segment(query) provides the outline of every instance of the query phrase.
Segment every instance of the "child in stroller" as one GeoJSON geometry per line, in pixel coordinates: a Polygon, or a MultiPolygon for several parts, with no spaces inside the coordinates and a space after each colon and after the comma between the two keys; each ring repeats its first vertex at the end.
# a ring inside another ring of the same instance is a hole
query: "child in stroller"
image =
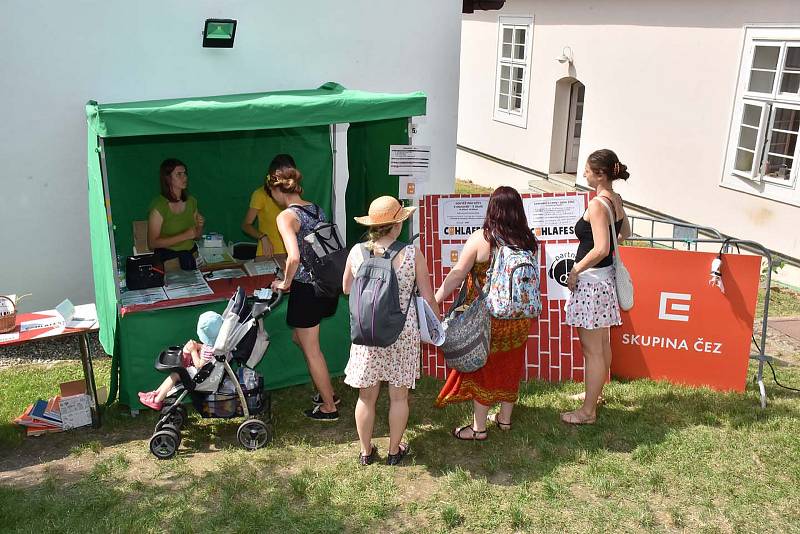
{"type": "MultiPolygon", "coordinates": [[[[201,344],[194,340],[189,340],[183,347],[181,364],[186,370],[192,379],[199,370],[214,359],[214,344],[223,322],[222,315],[212,311],[207,311],[200,315],[197,325],[197,334],[201,344]]],[[[172,372],[156,390],[148,392],[138,392],[140,402],[145,406],[157,411],[162,409],[164,401],[170,392],[180,381],[180,375],[176,372],[172,372]]]]}
{"type": "Polygon", "coordinates": [[[205,418],[227,418],[244,417],[245,421],[238,427],[237,438],[243,447],[253,450],[264,446],[272,438],[271,407],[269,393],[264,391],[263,378],[253,369],[261,360],[269,344],[268,335],[264,329],[262,319],[280,302],[282,294],[278,292],[265,299],[256,299],[250,304],[243,290],[239,287],[223,312],[217,335],[204,338],[204,334],[213,334],[213,326],[201,333],[198,324],[198,334],[204,344],[211,347],[211,360],[194,373],[190,373],[183,365],[183,351],[180,346],[171,347],[161,352],[155,364],[157,370],[177,375],[179,382],[165,398],[161,411],[161,417],[150,440],[150,450],[158,459],[167,459],[175,455],[181,442],[180,430],[188,417],[182,402],[188,395],[197,411],[205,418]],[[267,422],[254,418],[259,413],[267,422]]]}

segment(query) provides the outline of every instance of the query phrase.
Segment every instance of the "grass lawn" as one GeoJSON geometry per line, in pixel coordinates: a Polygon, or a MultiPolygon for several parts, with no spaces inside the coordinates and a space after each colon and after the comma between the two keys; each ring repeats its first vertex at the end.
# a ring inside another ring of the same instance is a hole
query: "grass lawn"
{"type": "MultiPolygon", "coordinates": [[[[558,422],[559,411],[574,406],[565,396],[580,390],[580,384],[525,383],[511,433],[492,430],[485,443],[456,442],[447,432],[469,419],[468,405],[437,409],[431,405],[441,383],[425,377],[412,396],[408,438],[414,453],[409,464],[396,468],[380,465],[358,468],[356,435],[352,414],[356,393],[337,380],[343,416],[337,424],[305,421],[300,410],[307,407],[311,390],[307,385],[273,392],[276,440],[266,449],[248,453],[236,445],[237,420],[226,422],[190,418],[178,457],[162,462],[150,456],[146,445],[156,418],[149,412],[132,419],[115,406],[106,411],[104,427],[23,440],[9,422],[30,400],[55,393],[57,382],[81,376],[77,362],[44,366],[22,366],[0,371],[0,529],[4,532],[405,532],[571,532],[597,531],[778,532],[800,531],[800,445],[797,437],[800,397],[767,383],[771,404],[761,412],[753,385],[743,394],[726,394],[647,381],[613,382],[607,388],[608,401],[594,427],[570,427],[558,422]]],[[[387,451],[386,392],[380,400],[376,436],[382,459],[387,451]]],[[[792,385],[800,383],[798,368],[783,368],[780,379],[792,385]]],[[[108,361],[97,362],[98,382],[107,382],[108,361]]]]}
{"type": "Polygon", "coordinates": [[[486,187],[472,182],[468,180],[462,180],[456,179],[455,184],[455,194],[492,194],[493,188],[486,187]]]}

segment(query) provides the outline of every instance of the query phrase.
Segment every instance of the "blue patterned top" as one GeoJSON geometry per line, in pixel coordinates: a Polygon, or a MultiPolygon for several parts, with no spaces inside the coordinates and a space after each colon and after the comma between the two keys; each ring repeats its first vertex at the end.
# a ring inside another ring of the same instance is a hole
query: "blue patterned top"
{"type": "Polygon", "coordinates": [[[310,244],[303,239],[311,233],[319,222],[327,222],[327,218],[324,211],[316,204],[301,205],[294,204],[289,206],[297,217],[300,223],[300,228],[296,235],[300,253],[301,261],[295,274],[293,280],[304,283],[311,283],[312,279],[311,275],[303,263],[303,259],[313,257],[313,251],[310,244]]]}

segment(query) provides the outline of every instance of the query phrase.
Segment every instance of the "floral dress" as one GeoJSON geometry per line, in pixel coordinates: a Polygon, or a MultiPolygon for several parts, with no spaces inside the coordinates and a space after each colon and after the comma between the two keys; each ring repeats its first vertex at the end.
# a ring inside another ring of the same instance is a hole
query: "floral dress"
{"type": "MultiPolygon", "coordinates": [[[[436,406],[441,407],[449,404],[473,400],[489,407],[498,402],[517,402],[519,385],[525,372],[526,343],[531,327],[532,319],[497,319],[492,317],[490,349],[486,364],[475,372],[467,373],[451,370],[444,385],[435,402],[436,406]]],[[[482,287],[485,283],[490,262],[476,262],[472,270],[482,287]]],[[[468,293],[466,301],[467,305],[475,300],[477,292],[472,282],[472,276],[467,276],[468,293]]]]}
{"type": "MultiPolygon", "coordinates": [[[[388,347],[377,347],[352,344],[348,363],[345,370],[345,383],[355,388],[366,388],[383,381],[397,387],[415,388],[416,379],[420,378],[420,340],[416,306],[414,301],[415,295],[415,247],[410,245],[398,254],[404,254],[401,266],[395,270],[398,281],[401,308],[405,310],[408,305],[408,312],[405,323],[397,341],[388,347]]],[[[351,250],[349,260],[354,277],[364,259],[358,245],[351,250]]]]}

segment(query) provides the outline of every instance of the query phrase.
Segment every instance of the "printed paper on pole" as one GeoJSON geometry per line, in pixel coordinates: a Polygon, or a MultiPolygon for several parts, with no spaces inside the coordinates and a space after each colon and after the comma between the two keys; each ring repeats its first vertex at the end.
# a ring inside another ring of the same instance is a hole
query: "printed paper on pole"
{"type": "Polygon", "coordinates": [[[404,145],[390,145],[389,175],[428,175],[430,162],[430,146],[404,145]]]}
{"type": "Polygon", "coordinates": [[[398,199],[409,199],[416,200],[425,194],[426,184],[422,184],[416,181],[414,176],[399,176],[399,190],[398,199]]]}

